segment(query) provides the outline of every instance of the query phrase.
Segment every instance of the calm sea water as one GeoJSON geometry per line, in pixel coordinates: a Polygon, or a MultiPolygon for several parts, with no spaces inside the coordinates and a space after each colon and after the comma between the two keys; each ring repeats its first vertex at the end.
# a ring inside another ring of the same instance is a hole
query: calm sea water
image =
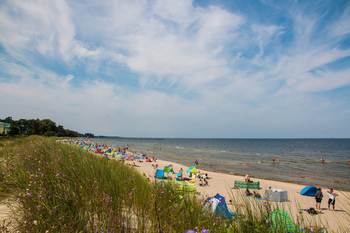
{"type": "Polygon", "coordinates": [[[350,139],[137,139],[131,138],[105,139],[95,138],[95,142],[115,147],[128,146],[130,150],[145,153],[150,157],[154,156],[160,159],[187,165],[194,165],[194,161],[198,160],[200,168],[213,171],[239,175],[244,175],[248,172],[253,177],[304,184],[308,185],[326,187],[331,187],[342,190],[350,191],[350,165],[346,163],[350,156],[350,139]],[[325,163],[320,162],[321,157],[325,159],[325,163]],[[275,156],[276,162],[271,161],[275,156]],[[277,163],[277,158],[281,161],[277,163]]]}

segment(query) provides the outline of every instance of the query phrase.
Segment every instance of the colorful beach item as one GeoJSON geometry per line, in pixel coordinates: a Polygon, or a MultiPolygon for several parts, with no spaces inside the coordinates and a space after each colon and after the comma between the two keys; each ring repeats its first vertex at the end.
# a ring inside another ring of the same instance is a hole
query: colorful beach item
{"type": "Polygon", "coordinates": [[[197,173],[197,170],[195,166],[191,166],[187,171],[187,173],[197,173]]]}
{"type": "Polygon", "coordinates": [[[297,226],[293,221],[287,212],[284,210],[279,209],[275,209],[272,213],[270,219],[271,225],[269,233],[270,232],[276,232],[290,233],[299,232],[299,230],[297,226]]]}
{"type": "Polygon", "coordinates": [[[234,188],[238,188],[251,189],[260,189],[260,182],[252,182],[238,181],[234,181],[234,188]]]}
{"type": "Polygon", "coordinates": [[[306,196],[315,197],[316,193],[318,189],[316,187],[312,186],[308,186],[304,188],[300,191],[300,194],[306,196]]]}
{"type": "Polygon", "coordinates": [[[172,181],[172,183],[174,186],[174,190],[177,194],[178,193],[195,194],[196,192],[196,186],[195,184],[191,184],[187,182],[177,181],[172,181]]]}
{"type": "Polygon", "coordinates": [[[207,199],[205,202],[204,208],[207,209],[212,212],[215,212],[216,216],[227,220],[231,220],[234,215],[234,213],[230,212],[229,211],[224,197],[218,194],[213,197],[207,199]]]}
{"type": "Polygon", "coordinates": [[[158,178],[163,179],[164,177],[164,170],[158,169],[156,171],[155,178],[158,178]]]}

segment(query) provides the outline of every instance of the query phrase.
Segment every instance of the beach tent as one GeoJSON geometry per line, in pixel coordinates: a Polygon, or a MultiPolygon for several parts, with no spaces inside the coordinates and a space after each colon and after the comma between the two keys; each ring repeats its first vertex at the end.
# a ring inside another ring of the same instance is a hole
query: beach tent
{"type": "Polygon", "coordinates": [[[197,173],[197,170],[195,166],[191,166],[187,171],[187,173],[197,173]]]}
{"type": "Polygon", "coordinates": [[[132,161],[134,160],[130,158],[128,158],[124,160],[128,161],[132,161]]]}
{"type": "Polygon", "coordinates": [[[280,233],[278,232],[290,233],[299,232],[299,228],[297,226],[290,217],[288,213],[286,211],[279,209],[275,209],[271,214],[270,218],[269,220],[271,225],[270,226],[269,232],[272,233],[280,233]]]}
{"type": "Polygon", "coordinates": [[[155,178],[160,178],[160,179],[164,178],[164,170],[158,169],[156,171],[155,178]]]}
{"type": "Polygon", "coordinates": [[[306,196],[315,197],[316,193],[318,189],[316,187],[312,186],[308,186],[304,188],[300,191],[300,194],[306,196]]]}
{"type": "Polygon", "coordinates": [[[218,194],[213,197],[207,199],[205,202],[204,208],[212,212],[215,212],[216,216],[221,217],[221,218],[231,220],[233,215],[234,215],[233,213],[228,211],[228,208],[224,197],[218,194]]]}
{"type": "Polygon", "coordinates": [[[173,166],[171,165],[166,166],[164,168],[164,172],[170,174],[168,175],[172,175],[174,173],[173,168],[173,166]]]}

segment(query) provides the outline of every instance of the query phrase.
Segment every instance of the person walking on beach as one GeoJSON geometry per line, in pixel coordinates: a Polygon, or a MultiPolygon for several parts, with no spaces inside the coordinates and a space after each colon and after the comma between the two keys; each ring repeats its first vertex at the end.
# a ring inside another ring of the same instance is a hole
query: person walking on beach
{"type": "Polygon", "coordinates": [[[333,188],[330,188],[328,192],[327,190],[327,196],[329,197],[328,204],[328,210],[330,210],[330,205],[333,205],[333,212],[335,209],[335,197],[339,195],[333,191],[333,188]]]}
{"type": "Polygon", "coordinates": [[[322,201],[323,195],[321,188],[318,188],[318,189],[315,196],[316,202],[316,209],[319,208],[317,209],[321,210],[320,205],[322,201]]]}
{"type": "Polygon", "coordinates": [[[199,161],[195,160],[195,166],[198,166],[198,162],[199,161]]]}

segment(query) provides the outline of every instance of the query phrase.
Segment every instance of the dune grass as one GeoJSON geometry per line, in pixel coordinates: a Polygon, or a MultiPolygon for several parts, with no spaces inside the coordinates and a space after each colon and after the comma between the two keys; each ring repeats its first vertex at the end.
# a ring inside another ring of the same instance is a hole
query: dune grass
{"type": "MultiPolygon", "coordinates": [[[[22,232],[184,232],[191,229],[199,232],[207,228],[210,232],[270,232],[270,224],[266,217],[271,211],[270,205],[263,204],[263,202],[251,205],[251,201],[247,201],[244,208],[236,208],[235,213],[242,217],[231,220],[224,220],[203,208],[204,200],[193,194],[188,194],[183,191],[179,193],[170,182],[159,182],[159,180],[149,180],[132,167],[126,165],[121,161],[111,160],[92,154],[70,145],[57,143],[54,138],[32,136],[27,138],[4,140],[0,142],[0,185],[2,197],[12,197],[13,209],[13,219],[15,230],[22,232]]],[[[1,230],[6,231],[4,223],[1,230]]]]}

